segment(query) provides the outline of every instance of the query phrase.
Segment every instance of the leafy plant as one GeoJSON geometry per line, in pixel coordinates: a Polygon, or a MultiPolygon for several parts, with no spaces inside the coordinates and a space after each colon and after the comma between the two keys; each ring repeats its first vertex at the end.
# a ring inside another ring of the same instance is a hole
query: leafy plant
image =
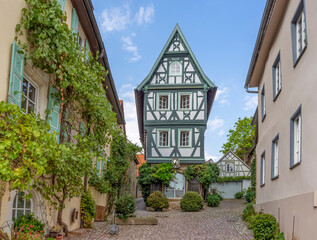
{"type": "Polygon", "coordinates": [[[81,218],[84,224],[84,228],[90,228],[92,227],[92,223],[96,215],[96,205],[92,195],[90,191],[88,191],[81,195],[81,203],[80,207],[81,211],[81,218]]]}
{"type": "Polygon", "coordinates": [[[14,224],[13,226],[16,238],[17,239],[44,239],[44,230],[45,224],[36,218],[35,218],[33,214],[29,214],[31,215],[23,215],[14,220],[14,224]]]}
{"type": "Polygon", "coordinates": [[[274,239],[274,238],[278,232],[278,226],[275,217],[269,214],[257,214],[253,219],[251,225],[255,239],[265,240],[269,240],[274,239]]]}
{"type": "Polygon", "coordinates": [[[251,178],[251,176],[236,176],[234,177],[230,176],[227,176],[223,177],[219,177],[217,178],[217,182],[221,183],[228,182],[239,182],[243,180],[250,180],[251,178]]]}
{"type": "Polygon", "coordinates": [[[244,209],[242,215],[242,219],[247,222],[250,223],[251,223],[252,220],[255,214],[255,211],[252,203],[248,203],[244,209]]]}
{"type": "Polygon", "coordinates": [[[167,197],[162,194],[162,192],[158,191],[156,191],[151,194],[150,195],[147,199],[147,206],[148,206],[156,210],[159,209],[167,208],[169,207],[169,203],[167,197]]]}
{"type": "Polygon", "coordinates": [[[188,191],[181,200],[180,205],[181,209],[187,212],[196,211],[198,211],[202,209],[203,207],[203,198],[196,192],[188,191]]]}
{"type": "Polygon", "coordinates": [[[275,240],[285,240],[285,237],[283,232],[278,234],[277,234],[274,239],[275,240]]]}
{"type": "Polygon", "coordinates": [[[244,191],[240,191],[240,192],[235,193],[235,198],[238,199],[242,199],[244,196],[244,191]]]}
{"type": "Polygon", "coordinates": [[[207,205],[210,207],[218,207],[220,203],[221,199],[220,200],[219,195],[215,194],[208,194],[207,197],[207,205]]]}
{"type": "Polygon", "coordinates": [[[122,196],[115,201],[115,207],[117,216],[122,219],[125,219],[132,215],[133,215],[136,209],[136,201],[134,197],[130,194],[126,194],[122,196]]]}
{"type": "Polygon", "coordinates": [[[254,190],[250,187],[249,187],[246,192],[245,196],[245,200],[249,203],[253,202],[255,199],[255,190],[254,190]]]}

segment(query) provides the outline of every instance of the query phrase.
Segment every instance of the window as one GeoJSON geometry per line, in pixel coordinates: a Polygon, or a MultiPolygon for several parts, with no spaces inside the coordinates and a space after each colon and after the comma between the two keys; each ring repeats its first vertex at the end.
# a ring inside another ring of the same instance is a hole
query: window
{"type": "Polygon", "coordinates": [[[180,94],[180,99],[179,108],[182,110],[186,109],[190,109],[191,107],[191,95],[189,94],[180,94]]]}
{"type": "Polygon", "coordinates": [[[226,172],[234,172],[234,164],[230,163],[226,164],[226,172]]]}
{"type": "Polygon", "coordinates": [[[13,202],[12,215],[12,219],[15,219],[23,215],[27,215],[31,214],[32,210],[32,203],[30,199],[26,199],[25,196],[26,195],[22,192],[18,192],[15,197],[13,202]]]}
{"type": "Polygon", "coordinates": [[[23,94],[21,107],[25,110],[25,113],[36,113],[36,98],[37,90],[35,86],[28,80],[24,77],[23,79],[22,90],[23,94]]]}
{"type": "Polygon", "coordinates": [[[181,198],[184,196],[185,192],[186,181],[184,175],[179,173],[176,173],[175,178],[173,181],[171,181],[168,187],[165,187],[165,194],[167,198],[181,198]]]}
{"type": "Polygon", "coordinates": [[[296,64],[306,47],[308,42],[307,39],[306,20],[304,4],[304,1],[302,0],[299,5],[295,13],[291,23],[292,29],[292,38],[293,58],[293,62],[295,66],[296,64]]]}
{"type": "Polygon", "coordinates": [[[159,145],[157,146],[162,147],[168,147],[169,145],[169,131],[161,130],[159,130],[159,145]]]}
{"type": "Polygon", "coordinates": [[[261,156],[261,172],[260,181],[260,185],[261,187],[264,186],[265,182],[265,152],[263,152],[261,156]]]}
{"type": "Polygon", "coordinates": [[[266,108],[265,93],[265,86],[264,84],[261,92],[261,107],[262,121],[263,121],[266,115],[266,108]]]}
{"type": "Polygon", "coordinates": [[[290,166],[291,168],[297,165],[301,162],[301,158],[302,138],[302,121],[301,106],[300,106],[292,117],[291,120],[291,145],[290,150],[291,148],[290,159],[290,166]]]}
{"type": "Polygon", "coordinates": [[[190,131],[180,131],[180,147],[189,147],[190,145],[190,131]]]}
{"type": "Polygon", "coordinates": [[[274,179],[278,177],[279,158],[279,135],[278,135],[273,139],[272,144],[272,156],[271,175],[271,179],[274,179]]]}
{"type": "Polygon", "coordinates": [[[273,99],[275,100],[277,97],[280,91],[282,86],[281,69],[280,53],[279,53],[273,65],[272,74],[273,72],[273,99]]]}
{"type": "Polygon", "coordinates": [[[169,95],[161,94],[159,94],[158,97],[158,110],[168,110],[169,108],[169,95]]]}
{"type": "Polygon", "coordinates": [[[171,63],[170,66],[170,75],[173,76],[180,76],[182,72],[182,66],[180,62],[175,61],[171,63]]]}
{"type": "Polygon", "coordinates": [[[83,40],[80,34],[78,34],[78,42],[80,50],[81,51],[83,47],[83,40]]]}

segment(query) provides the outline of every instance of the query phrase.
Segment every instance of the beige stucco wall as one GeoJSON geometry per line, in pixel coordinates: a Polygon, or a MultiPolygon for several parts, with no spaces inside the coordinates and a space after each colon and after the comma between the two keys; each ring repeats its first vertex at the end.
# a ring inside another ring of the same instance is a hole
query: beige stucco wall
{"type": "Polygon", "coordinates": [[[316,77],[317,73],[316,61],[317,57],[317,14],[317,2],[314,0],[305,0],[306,8],[306,19],[308,43],[306,50],[295,67],[293,65],[291,30],[291,21],[300,1],[291,0],[288,5],[283,20],[280,24],[278,33],[271,47],[265,66],[259,87],[258,101],[259,105],[259,141],[256,149],[257,157],[257,197],[256,201],[259,206],[264,206],[264,210],[273,213],[277,218],[276,208],[276,204],[283,205],[283,211],[281,211],[281,231],[286,231],[289,235],[289,229],[292,224],[290,221],[294,211],[296,216],[295,226],[298,239],[312,239],[311,234],[316,233],[309,222],[316,221],[316,211],[313,207],[313,202],[311,199],[312,192],[317,191],[317,174],[316,176],[317,163],[316,159],[317,131],[316,125],[317,119],[317,113],[316,109],[317,101],[316,95],[317,85],[316,77]],[[302,106],[302,163],[290,170],[290,119],[301,104],[302,106]],[[280,51],[282,78],[282,89],[277,99],[273,102],[272,66],[279,52],[280,51]],[[279,176],[276,180],[271,180],[271,161],[272,141],[277,134],[279,134],[279,176]],[[265,151],[266,163],[265,170],[266,174],[264,187],[260,187],[261,154],[265,151]],[[266,107],[266,116],[263,122],[261,120],[261,93],[263,85],[265,83],[266,107]],[[304,218],[306,213],[309,221],[304,218]]]}

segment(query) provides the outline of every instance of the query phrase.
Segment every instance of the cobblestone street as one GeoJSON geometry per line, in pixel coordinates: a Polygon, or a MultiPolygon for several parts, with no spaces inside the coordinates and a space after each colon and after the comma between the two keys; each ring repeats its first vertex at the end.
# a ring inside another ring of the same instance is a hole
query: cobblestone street
{"type": "Polygon", "coordinates": [[[77,239],[84,240],[125,239],[136,239],[140,240],[155,239],[202,239],[225,240],[247,240],[252,239],[252,234],[250,230],[248,230],[246,225],[241,219],[241,214],[244,207],[244,202],[239,200],[227,200],[221,202],[220,208],[208,208],[199,212],[183,212],[179,210],[172,210],[164,212],[152,212],[141,210],[136,211],[136,216],[156,216],[158,219],[158,225],[119,225],[119,234],[115,236],[109,236],[109,224],[101,223],[95,223],[96,230],[87,231],[80,234],[70,234],[67,240],[73,240],[77,239]]]}

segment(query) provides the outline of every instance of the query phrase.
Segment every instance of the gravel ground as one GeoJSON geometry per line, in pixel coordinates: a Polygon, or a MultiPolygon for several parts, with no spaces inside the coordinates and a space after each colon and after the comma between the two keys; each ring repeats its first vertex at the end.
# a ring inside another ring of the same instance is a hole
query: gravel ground
{"type": "Polygon", "coordinates": [[[202,239],[225,240],[246,240],[253,239],[251,231],[247,227],[245,223],[241,219],[241,214],[244,207],[244,201],[238,200],[223,200],[218,208],[207,208],[199,212],[183,212],[179,210],[171,210],[160,212],[155,212],[145,211],[138,199],[138,209],[136,212],[136,216],[154,216],[158,218],[158,225],[119,225],[119,234],[115,236],[109,235],[110,223],[95,223],[96,230],[85,231],[81,229],[69,235],[68,240],[93,240],[116,239],[128,240],[131,239],[145,240],[152,239],[169,239],[173,240],[182,239],[202,239]]]}

